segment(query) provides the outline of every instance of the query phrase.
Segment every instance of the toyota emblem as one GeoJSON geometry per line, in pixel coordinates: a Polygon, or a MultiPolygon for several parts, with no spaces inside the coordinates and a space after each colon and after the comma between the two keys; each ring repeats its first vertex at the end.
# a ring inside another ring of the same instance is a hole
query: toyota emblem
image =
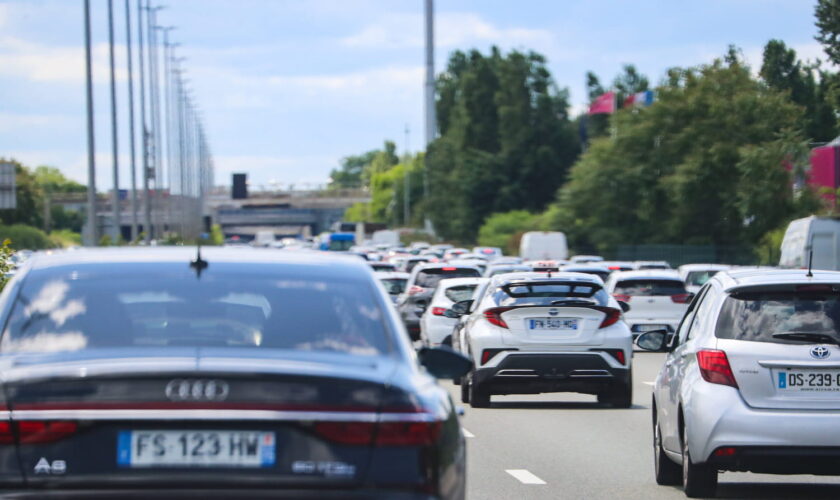
{"type": "Polygon", "coordinates": [[[828,347],[823,345],[816,346],[810,349],[810,354],[814,359],[825,359],[829,357],[831,353],[828,347]]]}
{"type": "Polygon", "coordinates": [[[174,379],[167,384],[165,390],[166,397],[171,401],[186,402],[210,401],[217,402],[226,400],[229,393],[229,387],[228,383],[222,380],[190,379],[174,379]]]}
{"type": "Polygon", "coordinates": [[[556,309],[550,309],[548,312],[549,315],[553,316],[557,316],[559,313],[560,312],[556,309]]]}

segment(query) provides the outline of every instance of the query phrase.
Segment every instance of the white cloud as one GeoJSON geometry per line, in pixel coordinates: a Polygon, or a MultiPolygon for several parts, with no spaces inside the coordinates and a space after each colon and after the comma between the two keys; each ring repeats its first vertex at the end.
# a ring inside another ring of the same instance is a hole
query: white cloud
{"type": "MultiPolygon", "coordinates": [[[[71,83],[83,82],[85,78],[85,55],[83,46],[60,46],[40,44],[14,37],[7,36],[0,39],[0,74],[38,82],[71,83]]],[[[110,74],[109,61],[109,48],[107,43],[100,43],[92,45],[93,74],[95,83],[107,83],[110,74]]],[[[115,49],[115,73],[118,80],[123,81],[127,78],[125,45],[116,44],[115,49]]]]}
{"type": "MultiPolygon", "coordinates": [[[[465,12],[441,12],[436,14],[435,37],[436,46],[446,48],[460,47],[475,44],[492,43],[505,46],[513,46],[526,45],[530,47],[543,47],[552,43],[554,37],[549,31],[541,29],[513,28],[500,28],[485,20],[477,14],[465,12]]],[[[359,32],[341,39],[341,44],[348,47],[375,48],[393,48],[420,47],[424,46],[423,19],[422,14],[386,14],[375,22],[365,27],[359,32]]]]}

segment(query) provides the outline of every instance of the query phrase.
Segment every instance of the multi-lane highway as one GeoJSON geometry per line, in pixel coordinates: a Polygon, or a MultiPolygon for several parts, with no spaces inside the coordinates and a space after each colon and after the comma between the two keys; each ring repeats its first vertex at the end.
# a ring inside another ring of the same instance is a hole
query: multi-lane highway
{"type": "MultiPolygon", "coordinates": [[[[598,406],[593,396],[570,394],[550,394],[535,396],[494,396],[492,409],[467,409],[462,421],[468,440],[468,498],[472,500],[497,499],[553,499],[574,498],[647,499],[686,498],[680,488],[657,486],[652,471],[650,395],[652,383],[663,360],[663,354],[637,353],[634,360],[634,406],[630,409],[620,410],[598,406]]],[[[725,473],[720,476],[719,498],[840,498],[840,478],[809,476],[777,476],[740,473],[725,473]]],[[[459,401],[458,387],[451,385],[452,397],[459,401]]]]}

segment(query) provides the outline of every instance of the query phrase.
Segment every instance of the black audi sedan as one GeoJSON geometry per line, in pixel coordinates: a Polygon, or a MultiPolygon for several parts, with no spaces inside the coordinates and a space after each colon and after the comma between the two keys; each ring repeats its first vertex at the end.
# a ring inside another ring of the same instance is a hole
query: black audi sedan
{"type": "Polygon", "coordinates": [[[469,361],[452,351],[428,349],[415,353],[388,297],[363,260],[322,254],[235,249],[182,247],[153,249],[86,250],[33,257],[5,288],[0,296],[0,318],[4,326],[0,343],[0,405],[0,495],[20,493],[36,497],[153,496],[159,492],[230,498],[465,498],[465,445],[456,410],[449,395],[432,377],[458,377],[469,369],[469,361]]]}

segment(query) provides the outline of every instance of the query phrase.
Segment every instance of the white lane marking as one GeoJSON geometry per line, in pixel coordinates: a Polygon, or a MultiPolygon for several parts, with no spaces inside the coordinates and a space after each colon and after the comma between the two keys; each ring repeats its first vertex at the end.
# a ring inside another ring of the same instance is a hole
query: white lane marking
{"type": "Polygon", "coordinates": [[[646,381],[642,383],[650,386],[654,386],[655,384],[655,382],[649,382],[646,381]]]}
{"type": "Polygon", "coordinates": [[[524,484],[528,484],[543,485],[547,483],[529,471],[524,469],[515,469],[513,470],[506,470],[506,472],[524,484]]]}
{"type": "Polygon", "coordinates": [[[463,433],[466,438],[474,438],[475,436],[475,435],[465,428],[462,427],[462,429],[463,433]]]}

